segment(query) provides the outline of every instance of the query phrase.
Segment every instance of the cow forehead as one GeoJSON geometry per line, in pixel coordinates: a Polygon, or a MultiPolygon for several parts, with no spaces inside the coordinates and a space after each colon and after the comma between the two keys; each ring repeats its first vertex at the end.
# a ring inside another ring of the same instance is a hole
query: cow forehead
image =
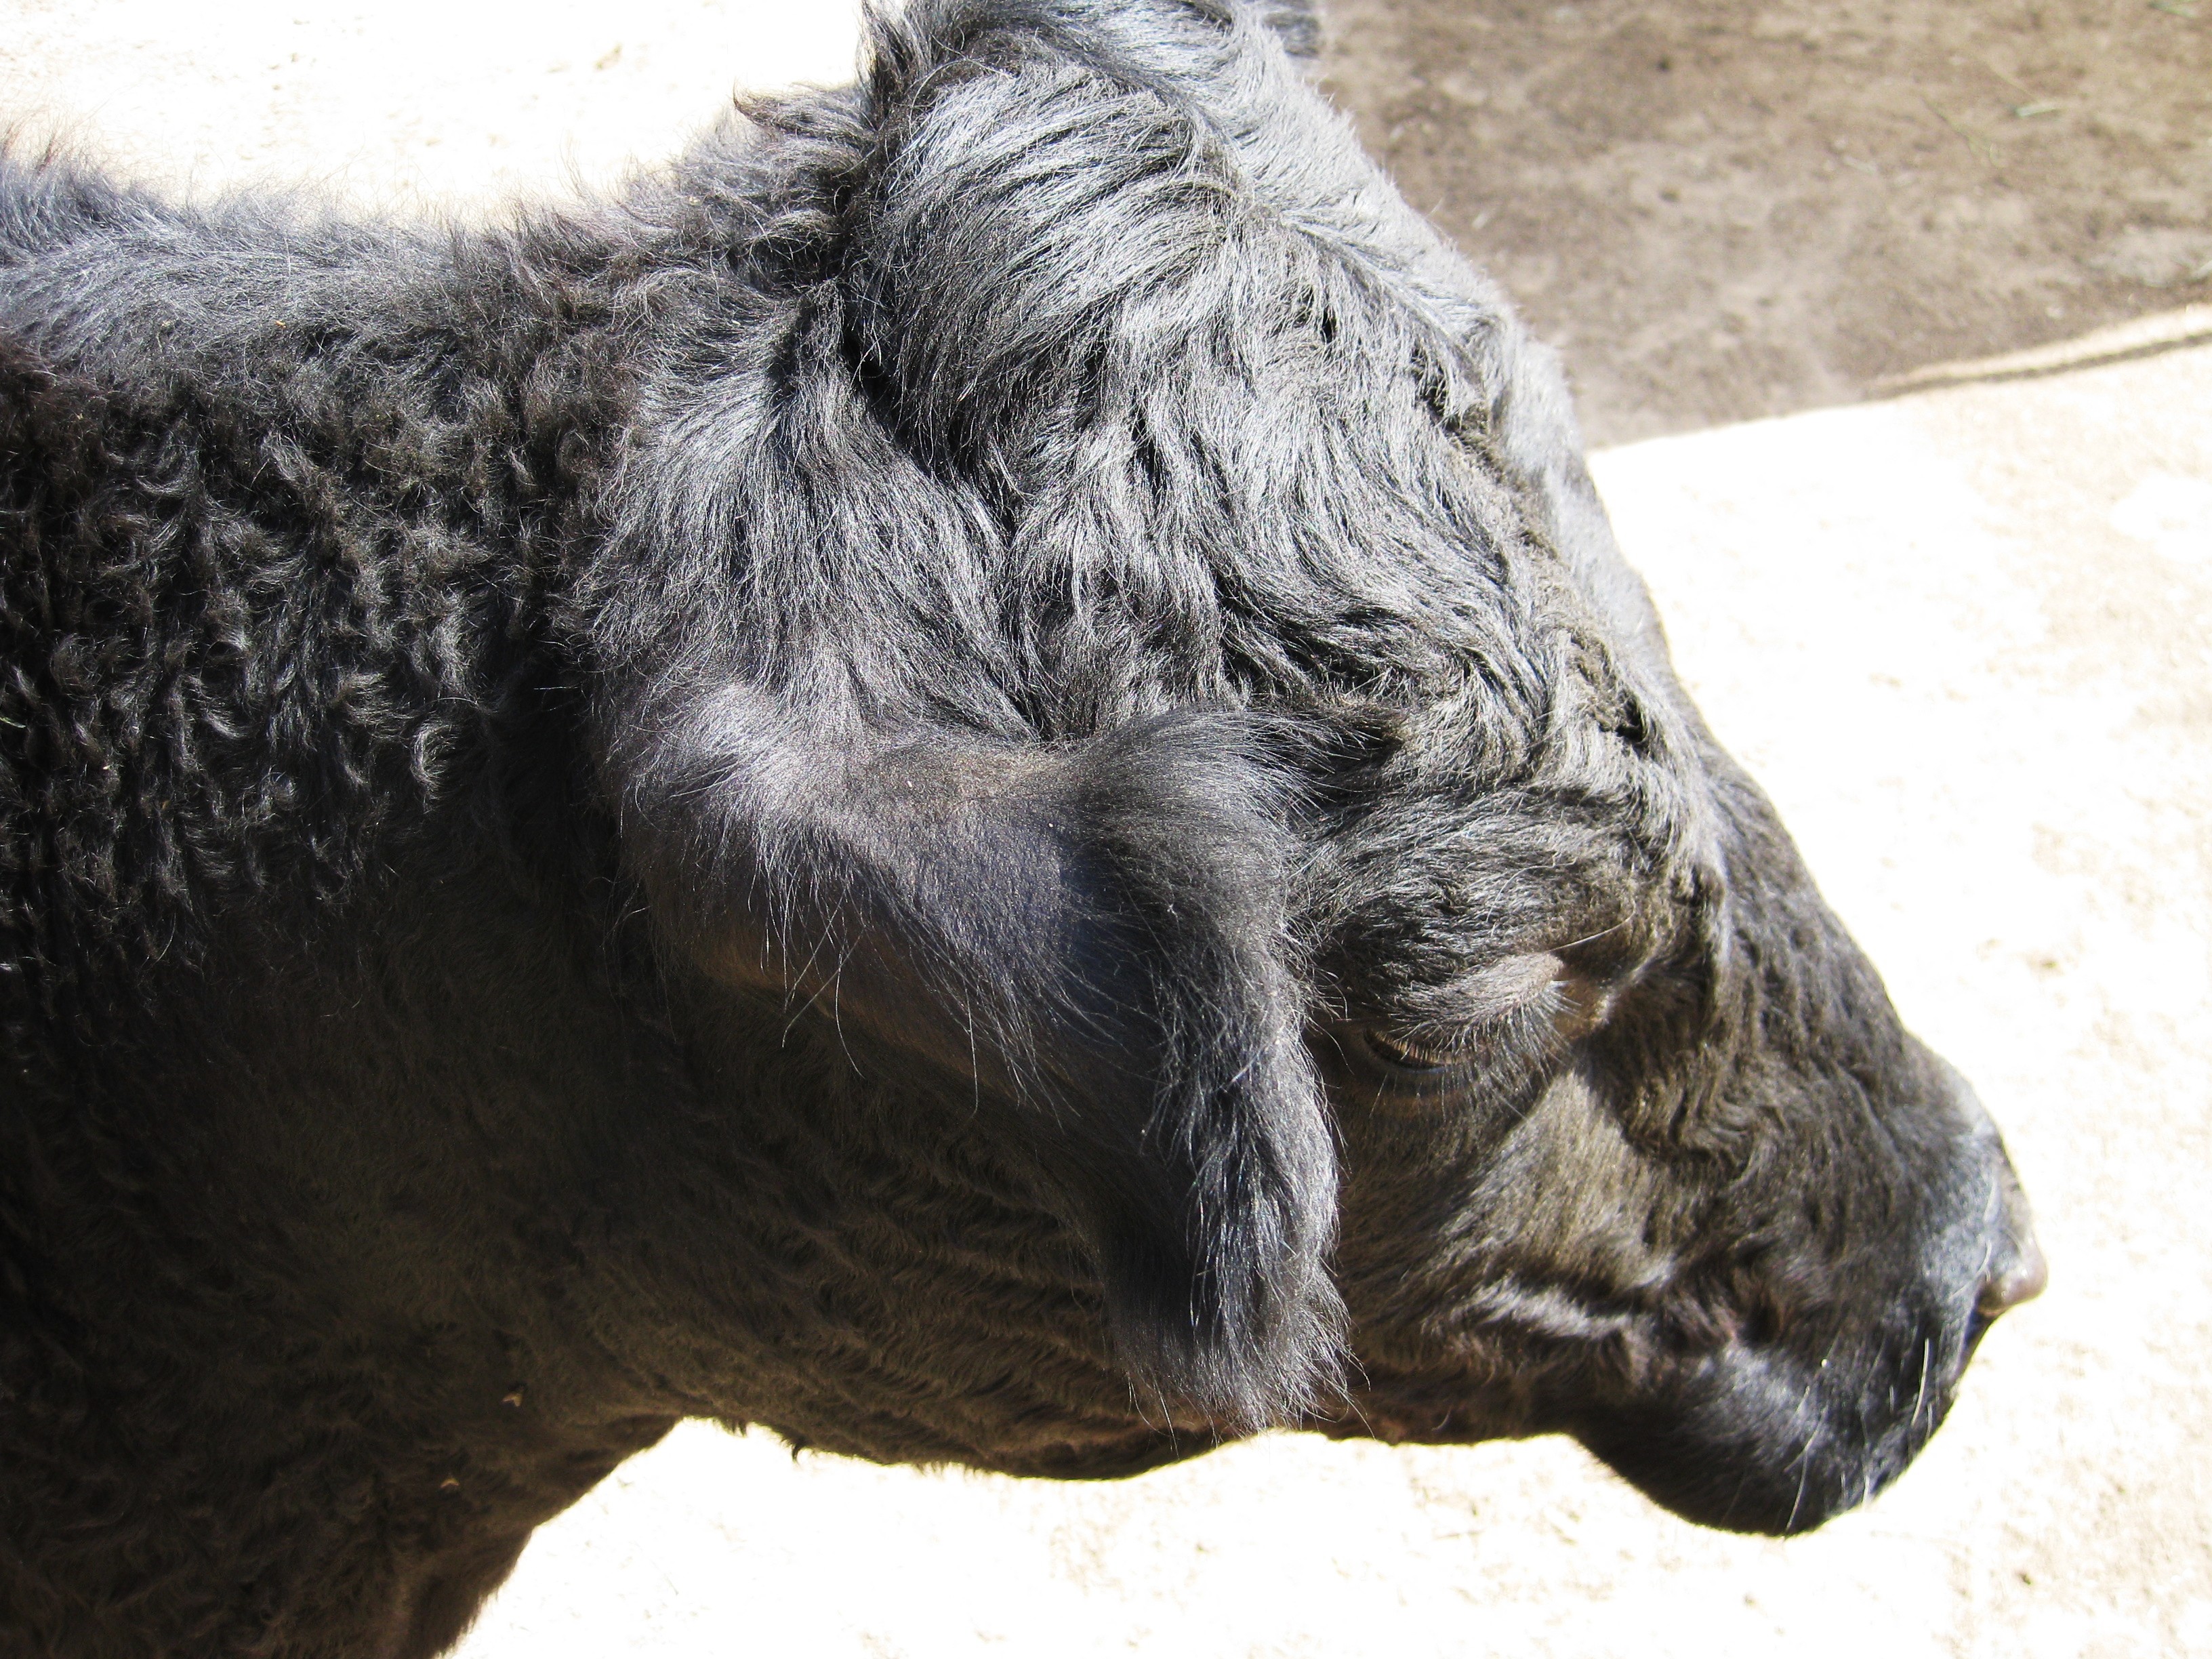
{"type": "Polygon", "coordinates": [[[1168,77],[1066,52],[1050,30],[966,40],[955,58],[878,69],[844,145],[826,143],[818,120],[790,146],[789,213],[770,264],[743,273],[748,309],[769,308],[741,361],[676,374],[653,393],[627,486],[631,519],[734,550],[755,607],[740,626],[773,663],[833,663],[890,708],[929,701],[976,725],[1072,738],[1167,706],[1372,697],[1433,732],[1455,711],[1480,771],[1504,776],[1542,732],[1563,678],[1553,568],[1486,429],[1515,373],[1496,341],[1519,333],[1501,301],[1401,204],[1335,117],[1273,52],[1248,52],[1197,26],[1149,40],[1142,54],[1189,60],[1168,77]],[[823,638],[820,587],[867,578],[823,638]],[[902,662],[895,641],[927,632],[929,661],[902,662]],[[1486,707],[1448,708],[1469,683],[1486,687],[1486,707]]]}

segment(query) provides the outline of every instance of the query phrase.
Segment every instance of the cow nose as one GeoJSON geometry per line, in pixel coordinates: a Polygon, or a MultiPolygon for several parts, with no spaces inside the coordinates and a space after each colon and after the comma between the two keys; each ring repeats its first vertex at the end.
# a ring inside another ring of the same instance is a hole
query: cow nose
{"type": "Polygon", "coordinates": [[[2048,1263],[2037,1241],[2024,1192],[2008,1164],[2002,1170],[2000,1179],[2003,1212],[2002,1227],[2008,1249],[1983,1284],[1977,1299],[1977,1311],[1989,1320],[2039,1295],[2048,1284],[2048,1263]]]}
{"type": "Polygon", "coordinates": [[[2008,1264],[1984,1281],[1977,1300],[1978,1312],[1990,1320],[2015,1306],[2036,1297],[2045,1290],[2048,1280],[2047,1261],[2032,1235],[2024,1241],[2008,1264]]]}

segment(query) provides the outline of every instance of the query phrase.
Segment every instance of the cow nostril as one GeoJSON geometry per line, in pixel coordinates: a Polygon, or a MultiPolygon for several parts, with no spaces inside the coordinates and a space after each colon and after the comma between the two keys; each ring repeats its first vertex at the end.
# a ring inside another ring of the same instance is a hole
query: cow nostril
{"type": "Polygon", "coordinates": [[[1991,1320],[2014,1306],[2034,1298],[2043,1291],[2048,1281],[2048,1265],[2039,1245],[2031,1235],[2020,1243],[2009,1262],[1984,1283],[1977,1301],[1977,1311],[1991,1320]]]}

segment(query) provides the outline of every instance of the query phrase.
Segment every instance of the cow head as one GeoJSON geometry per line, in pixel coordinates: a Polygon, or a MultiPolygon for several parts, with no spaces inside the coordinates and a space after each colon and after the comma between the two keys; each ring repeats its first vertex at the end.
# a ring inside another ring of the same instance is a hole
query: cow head
{"type": "Polygon", "coordinates": [[[1887,1481],[1938,1424],[1987,1319],[2035,1289],[2042,1269],[1997,1136],[1963,1082],[1903,1030],[1875,974],[1824,906],[1768,805],[1701,726],[1583,473],[1559,372],[1494,294],[1402,206],[1255,18],[1228,5],[922,1],[873,28],[873,70],[857,89],[763,106],[637,210],[696,256],[656,289],[666,350],[617,499],[620,538],[584,595],[600,762],[702,1088],[742,1129],[742,1186],[810,1196],[799,1243],[731,1208],[761,1267],[745,1290],[699,1281],[754,1357],[697,1370],[692,1406],[849,1450],[1054,1473],[1115,1473],[1270,1422],[1419,1441],[1567,1431],[1669,1506],[1720,1525],[1805,1527],[1887,1481]]]}

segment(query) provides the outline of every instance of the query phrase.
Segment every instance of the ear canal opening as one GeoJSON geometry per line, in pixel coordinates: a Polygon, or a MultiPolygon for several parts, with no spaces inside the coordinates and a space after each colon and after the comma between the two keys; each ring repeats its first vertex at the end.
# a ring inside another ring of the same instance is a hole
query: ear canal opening
{"type": "Polygon", "coordinates": [[[1296,840],[1287,827],[1286,783],[1250,715],[1181,713],[1055,748],[925,726],[884,733],[851,719],[803,718],[759,691],[726,685],[658,700],[661,714],[617,723],[648,737],[609,746],[619,780],[626,854],[665,935],[709,975],[808,997],[833,978],[842,1019],[976,1077],[1099,1270],[1115,1357],[1135,1382],[1239,1431],[1299,1419],[1337,1379],[1343,1314],[1326,1264],[1334,1236],[1337,1167],[1323,1097],[1304,1041],[1305,1010],[1285,909],[1296,840]]]}

